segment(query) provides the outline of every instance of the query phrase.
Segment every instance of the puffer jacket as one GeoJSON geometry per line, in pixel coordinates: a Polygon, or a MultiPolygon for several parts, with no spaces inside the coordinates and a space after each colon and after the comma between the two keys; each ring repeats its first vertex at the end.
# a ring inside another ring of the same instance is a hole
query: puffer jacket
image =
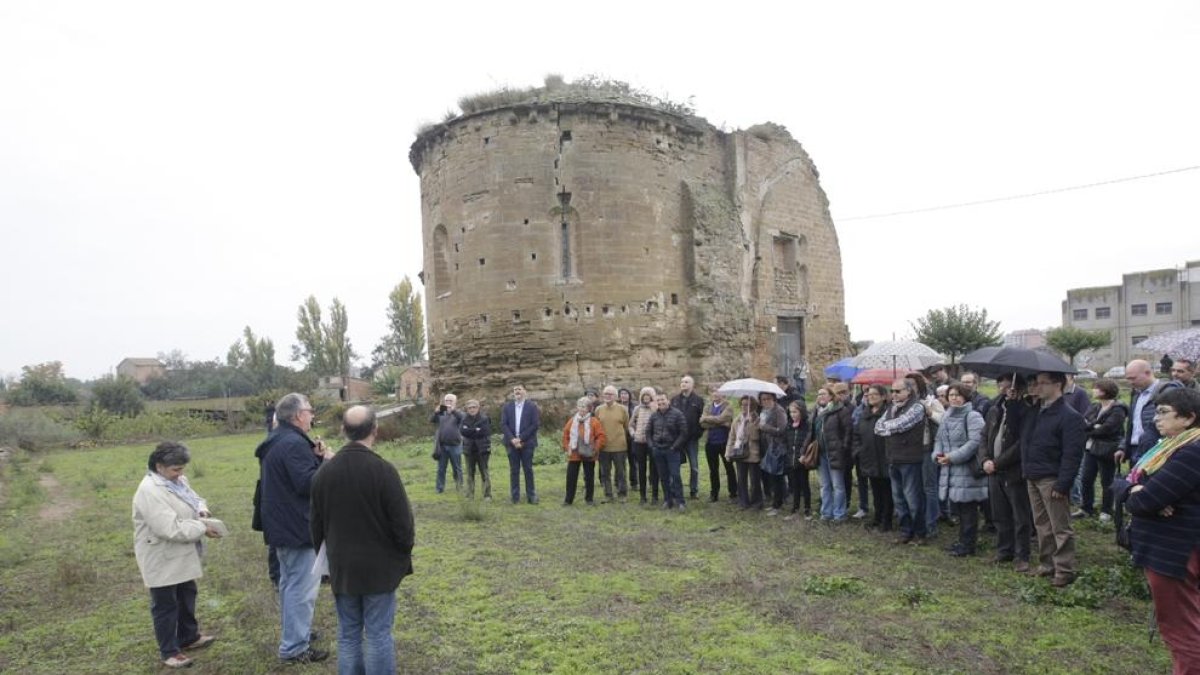
{"type": "Polygon", "coordinates": [[[852,441],[852,456],[858,460],[861,469],[866,476],[873,478],[887,478],[889,467],[886,455],[884,438],[875,434],[874,429],[876,423],[886,409],[886,405],[881,405],[878,411],[873,411],[865,405],[859,414],[859,419],[853,430],[852,441]]]}
{"type": "Polygon", "coordinates": [[[958,407],[951,407],[944,415],[935,438],[933,456],[944,455],[950,459],[948,470],[940,472],[939,497],[954,502],[976,502],[988,499],[987,476],[976,478],[974,472],[978,449],[983,437],[984,418],[976,412],[970,402],[958,407]]]}
{"type": "Polygon", "coordinates": [[[465,415],[460,424],[460,432],[464,440],[463,448],[465,454],[475,456],[490,453],[491,437],[492,432],[490,419],[486,413],[481,411],[476,415],[465,415]]]}

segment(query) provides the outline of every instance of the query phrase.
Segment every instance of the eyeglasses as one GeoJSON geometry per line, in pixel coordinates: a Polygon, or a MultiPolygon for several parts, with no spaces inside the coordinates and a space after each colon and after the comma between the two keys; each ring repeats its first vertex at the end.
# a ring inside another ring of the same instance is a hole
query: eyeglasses
{"type": "Polygon", "coordinates": [[[906,389],[890,389],[891,393],[895,394],[900,393],[907,391],[906,389]]]}
{"type": "Polygon", "coordinates": [[[1167,407],[1160,407],[1155,410],[1154,417],[1166,417],[1175,414],[1175,410],[1171,408],[1167,407]]]}
{"type": "Polygon", "coordinates": [[[311,408],[303,408],[299,411],[301,412],[306,412],[315,414],[315,409],[310,407],[311,408]]]}

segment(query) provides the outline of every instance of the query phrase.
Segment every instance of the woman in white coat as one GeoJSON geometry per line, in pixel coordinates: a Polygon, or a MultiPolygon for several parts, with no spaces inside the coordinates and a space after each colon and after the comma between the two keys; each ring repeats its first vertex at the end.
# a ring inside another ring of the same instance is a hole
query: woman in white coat
{"type": "Polygon", "coordinates": [[[163,664],[174,669],[191,666],[192,660],[184,652],[209,646],[216,638],[200,633],[195,616],[197,589],[195,580],[202,576],[201,563],[205,537],[220,536],[217,524],[203,521],[210,516],[206,504],[190,487],[182,473],[191,456],[184,444],[165,442],[158,445],[149,457],[147,473],[136,491],[133,501],[133,517],[135,541],[135,556],[144,582],[150,593],[153,624],[163,664]]]}

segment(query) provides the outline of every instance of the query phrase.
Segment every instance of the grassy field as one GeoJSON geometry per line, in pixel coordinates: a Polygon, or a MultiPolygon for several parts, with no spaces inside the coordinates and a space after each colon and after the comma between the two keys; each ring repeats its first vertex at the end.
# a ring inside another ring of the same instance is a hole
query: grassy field
{"type": "MultiPolygon", "coordinates": [[[[402,673],[632,673],[961,673],[1170,672],[1169,656],[1157,638],[1147,642],[1150,609],[1142,581],[1097,522],[1078,526],[1082,576],[1065,592],[988,563],[988,548],[976,559],[951,559],[941,549],[952,537],[944,529],[936,547],[893,547],[888,537],[851,525],[831,526],[740,512],[726,503],[691,503],[685,515],[630,504],[562,507],[564,465],[538,466],[540,506],[507,503],[507,461],[496,455],[495,503],[474,504],[433,492],[434,468],[426,443],[382,446],[381,453],[400,467],[417,515],[416,573],[400,585],[396,634],[402,673]]],[[[144,468],[150,445],[21,455],[5,466],[0,496],[0,673],[130,673],[159,671],[147,602],[132,553],[130,501],[144,468]]],[[[212,543],[200,587],[199,619],[221,639],[197,657],[196,673],[275,672],[278,620],[260,535],[249,529],[250,501],[258,469],[252,454],[258,435],[193,440],[189,474],[196,489],[234,530],[232,537],[212,543]]],[[[336,622],[328,589],[322,588],[315,624],[332,648],[336,622]]],[[[333,659],[304,672],[336,672],[333,659]]]]}

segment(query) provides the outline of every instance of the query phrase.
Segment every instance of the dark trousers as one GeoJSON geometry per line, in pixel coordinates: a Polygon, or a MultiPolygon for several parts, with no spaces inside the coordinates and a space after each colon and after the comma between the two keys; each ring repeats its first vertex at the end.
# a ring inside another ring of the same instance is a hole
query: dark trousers
{"type": "Polygon", "coordinates": [[[627,495],[626,475],[625,477],[626,452],[609,452],[601,451],[599,455],[600,473],[600,479],[606,498],[611,500],[614,495],[613,474],[615,468],[616,480],[616,492],[619,497],[623,498],[627,495]]]}
{"type": "Polygon", "coordinates": [[[653,450],[653,457],[655,466],[662,485],[664,504],[670,506],[681,506],[685,504],[681,476],[682,453],[666,448],[653,450]]]}
{"type": "Polygon", "coordinates": [[[976,549],[978,532],[978,523],[980,512],[984,505],[984,501],[970,501],[968,502],[953,502],[956,507],[959,519],[959,533],[958,542],[961,548],[969,552],[974,553],[976,549]]]}
{"type": "Polygon", "coordinates": [[[520,449],[513,447],[507,447],[507,454],[510,467],[510,493],[512,502],[516,503],[520,496],[520,477],[523,470],[525,479],[527,500],[531,503],[536,502],[536,493],[533,469],[533,462],[534,448],[527,447],[520,449]]]}
{"type": "Polygon", "coordinates": [[[566,483],[566,493],[564,503],[572,504],[575,498],[580,468],[583,466],[585,493],[585,499],[586,503],[592,503],[594,498],[595,466],[595,461],[569,461],[567,466],[566,483]]]}
{"type": "Polygon", "coordinates": [[[1090,515],[1094,513],[1095,496],[1094,492],[1096,475],[1099,474],[1102,493],[1101,504],[1101,512],[1111,514],[1113,506],[1113,496],[1111,488],[1116,468],[1115,462],[1111,456],[1102,458],[1085,452],[1082,464],[1082,510],[1090,515]]]}
{"type": "Polygon", "coordinates": [[[1020,478],[1007,479],[1000,474],[994,474],[989,477],[989,493],[994,524],[997,532],[996,557],[1003,559],[1011,558],[1022,561],[1029,562],[1033,518],[1026,483],[1020,478]]]}
{"type": "Polygon", "coordinates": [[[467,488],[467,497],[473,499],[475,490],[476,471],[480,474],[484,498],[491,499],[491,486],[488,465],[491,452],[478,453],[472,452],[466,454],[466,472],[468,477],[467,488]]]}
{"type": "Polygon", "coordinates": [[[763,504],[763,495],[761,489],[762,478],[759,464],[741,461],[736,463],[736,469],[738,489],[738,503],[743,508],[761,508],[763,504]]]}
{"type": "Polygon", "coordinates": [[[792,511],[795,512],[799,511],[802,503],[805,514],[811,512],[811,485],[809,481],[809,469],[798,463],[791,469],[788,476],[793,500],[792,511]]]}
{"type": "Polygon", "coordinates": [[[726,481],[730,499],[735,499],[737,494],[736,471],[733,462],[724,457],[725,445],[705,445],[705,452],[706,460],[709,472],[711,491],[710,496],[714,501],[719,497],[720,489],[720,470],[723,465],[726,475],[726,481]]]}
{"type": "Polygon", "coordinates": [[[195,613],[197,586],[193,579],[176,585],[150,588],[151,602],[150,606],[154,629],[160,652],[161,658],[165,659],[181,652],[182,646],[192,643],[200,636],[195,613]]]}
{"type": "Polygon", "coordinates": [[[626,447],[630,450],[626,454],[628,482],[630,490],[635,490],[638,484],[639,468],[633,453],[633,440],[630,434],[626,432],[626,447]]]}
{"type": "Polygon", "coordinates": [[[891,483],[887,477],[869,477],[868,481],[875,507],[872,523],[882,531],[892,531],[894,512],[891,483]]]}
{"type": "Polygon", "coordinates": [[[771,485],[771,490],[772,508],[776,510],[781,509],[788,493],[787,484],[787,473],[777,475],[771,474],[766,474],[771,485]]]}
{"type": "Polygon", "coordinates": [[[658,500],[659,490],[659,482],[657,468],[650,455],[650,449],[648,444],[635,442],[632,446],[631,456],[637,466],[636,477],[637,488],[643,502],[647,497],[647,484],[649,483],[654,502],[658,500]]]}
{"type": "Polygon", "coordinates": [[[847,508],[849,509],[852,502],[854,484],[857,483],[859,509],[865,511],[869,510],[868,494],[869,486],[867,478],[862,472],[857,460],[854,460],[844,471],[843,475],[845,487],[847,508]],[[855,482],[855,476],[858,476],[855,482]]]}
{"type": "Polygon", "coordinates": [[[273,586],[278,589],[280,574],[279,563],[275,547],[268,544],[268,574],[273,586]]]}

